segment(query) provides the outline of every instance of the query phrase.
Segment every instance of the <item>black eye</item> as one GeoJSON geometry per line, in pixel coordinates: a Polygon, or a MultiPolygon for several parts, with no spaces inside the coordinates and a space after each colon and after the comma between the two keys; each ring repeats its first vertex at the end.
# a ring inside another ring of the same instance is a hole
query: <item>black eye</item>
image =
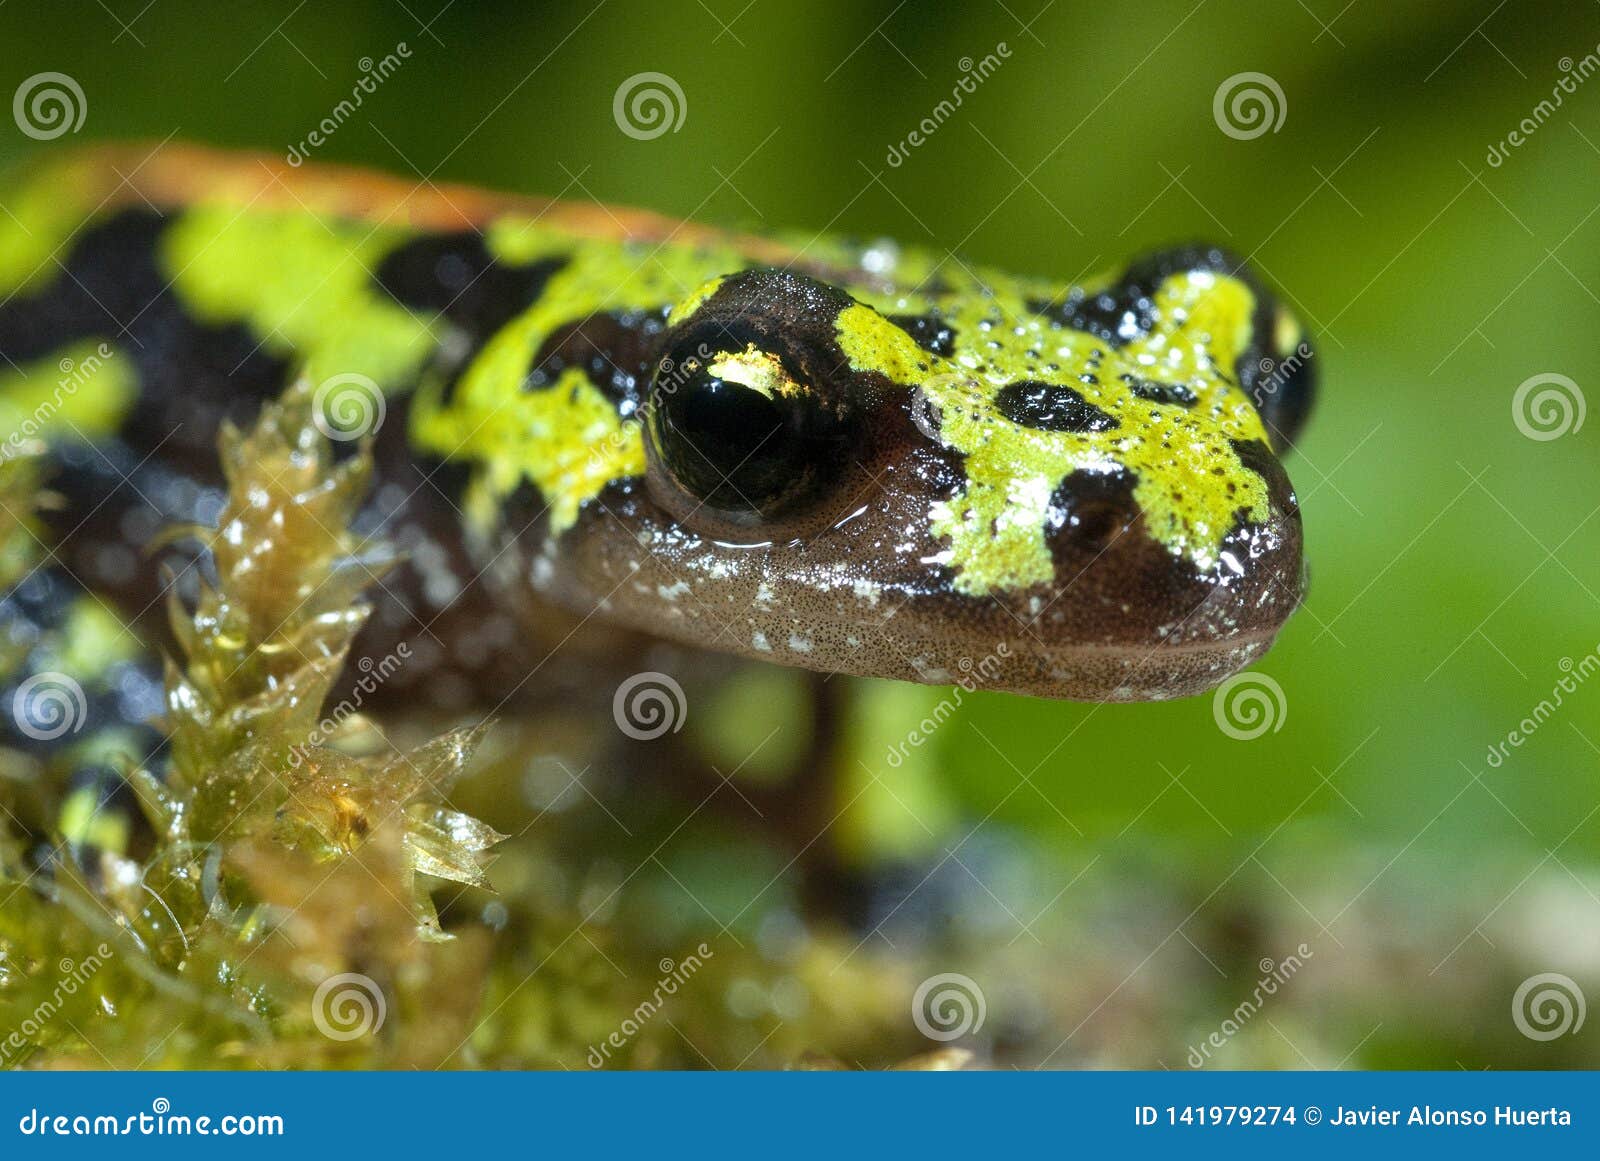
{"type": "Polygon", "coordinates": [[[854,425],[847,406],[810,382],[794,360],[749,341],[742,346],[725,331],[712,339],[683,342],[659,364],[653,380],[646,419],[647,451],[658,474],[696,508],[744,527],[805,512],[836,483],[848,458],[854,425]]]}

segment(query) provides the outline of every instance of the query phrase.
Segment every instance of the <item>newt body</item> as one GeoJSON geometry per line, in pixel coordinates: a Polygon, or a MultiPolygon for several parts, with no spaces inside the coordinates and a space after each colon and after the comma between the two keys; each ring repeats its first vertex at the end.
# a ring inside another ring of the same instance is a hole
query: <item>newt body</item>
{"type": "Polygon", "coordinates": [[[50,159],[0,195],[0,399],[11,422],[50,442],[69,504],[60,553],[77,580],[141,614],[157,590],[139,550],[163,520],[204,519],[215,499],[214,438],[224,417],[245,418],[300,370],[317,383],[334,437],[377,431],[381,481],[372,516],[410,553],[388,629],[440,640],[439,668],[505,667],[546,601],[590,619],[736,655],[819,670],[947,683],[981,665],[989,688],[1088,700],[1152,700],[1201,692],[1261,657],[1303,595],[1299,505],[1279,460],[1309,408],[1313,359],[1300,325],[1235,258],[1208,246],[1159,253],[1085,286],[1012,276],[892,245],[724,233],[632,211],[432,188],[340,169],[294,168],[262,158],[171,147],[97,150],[50,159]]]}

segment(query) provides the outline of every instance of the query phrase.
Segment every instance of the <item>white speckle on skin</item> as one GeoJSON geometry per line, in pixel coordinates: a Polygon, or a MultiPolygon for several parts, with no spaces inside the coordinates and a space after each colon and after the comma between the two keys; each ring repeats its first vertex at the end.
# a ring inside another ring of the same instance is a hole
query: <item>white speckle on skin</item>
{"type": "Polygon", "coordinates": [[[769,585],[763,581],[760,584],[754,598],[754,603],[758,605],[769,606],[773,604],[775,599],[772,591],[769,585]]]}
{"type": "Polygon", "coordinates": [[[756,631],[752,637],[752,646],[757,650],[763,652],[772,652],[771,646],[764,633],[760,631],[756,631]]]}
{"type": "Polygon", "coordinates": [[[454,601],[461,591],[460,582],[451,567],[448,555],[441,545],[430,538],[424,537],[406,546],[413,567],[423,580],[424,594],[426,600],[436,607],[442,607],[454,601]]]}
{"type": "Polygon", "coordinates": [[[451,573],[428,573],[424,583],[424,592],[426,600],[436,607],[442,607],[451,604],[460,594],[460,584],[451,573]]]}
{"type": "Polygon", "coordinates": [[[852,648],[861,648],[861,642],[859,638],[853,635],[846,635],[846,641],[847,645],[852,648]]]}
{"type": "Polygon", "coordinates": [[[877,606],[881,592],[881,586],[869,580],[860,579],[853,582],[852,588],[855,595],[858,599],[865,600],[873,607],[877,606]]]}
{"type": "Polygon", "coordinates": [[[800,653],[811,653],[813,646],[811,639],[800,634],[792,633],[788,639],[788,646],[792,651],[800,653]]]}
{"type": "Polygon", "coordinates": [[[679,581],[670,586],[658,585],[656,590],[658,595],[661,599],[670,603],[675,603],[680,597],[690,593],[690,586],[685,582],[679,581]]]}

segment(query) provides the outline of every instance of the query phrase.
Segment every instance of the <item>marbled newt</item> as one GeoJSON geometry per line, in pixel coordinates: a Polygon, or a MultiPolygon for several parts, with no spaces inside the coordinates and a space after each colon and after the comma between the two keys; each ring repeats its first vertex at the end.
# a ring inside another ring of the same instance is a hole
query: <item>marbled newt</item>
{"type": "Polygon", "coordinates": [[[50,559],[6,598],[35,617],[85,596],[134,620],[160,603],[146,545],[165,520],[208,520],[219,501],[214,445],[222,418],[244,419],[300,372],[316,383],[331,435],[378,430],[380,474],[373,516],[409,555],[389,629],[438,642],[408,677],[413,683],[505,656],[549,601],[578,615],[726,653],[818,670],[942,683],[983,665],[989,687],[1090,701],[1168,698],[1203,691],[1262,656],[1301,599],[1304,571],[1298,502],[1278,458],[1307,416],[1315,361],[1299,321],[1234,255],[1208,245],[1161,251],[1083,285],[975,268],[941,253],[798,234],[755,237],[601,205],[549,202],[187,147],[96,149],[50,155],[0,189],[0,431],[45,439],[56,462],[52,485],[66,497],[50,559]]]}

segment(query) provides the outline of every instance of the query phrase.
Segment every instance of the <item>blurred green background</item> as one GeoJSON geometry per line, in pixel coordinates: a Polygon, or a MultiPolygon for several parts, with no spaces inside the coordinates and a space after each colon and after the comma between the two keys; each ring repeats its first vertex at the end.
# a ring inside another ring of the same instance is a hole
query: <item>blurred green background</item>
{"type": "MultiPolygon", "coordinates": [[[[1530,376],[1564,374],[1594,401],[1600,300],[1600,78],[1574,82],[1557,109],[1534,112],[1600,43],[1600,8],[1563,4],[1212,1],[1169,6],[998,0],[942,4],[725,0],[551,4],[377,0],[339,5],[12,1],[0,9],[4,91],[44,69],[68,72],[85,90],[88,116],[75,140],[171,137],[284,153],[351,91],[365,59],[408,45],[411,57],[314,156],[495,188],[631,204],[714,223],[893,237],[1065,281],[1174,240],[1216,239],[1243,253],[1296,304],[1317,341],[1323,395],[1290,469],[1304,507],[1311,595],[1260,668],[1284,691],[1275,730],[1245,742],[1218,729],[1211,697],[1160,705],[1093,707],[978,693],[906,768],[889,770],[882,755],[940,692],[862,693],[878,709],[859,746],[864,767],[898,789],[849,823],[862,857],[969,867],[972,931],[997,946],[1028,940],[1037,920],[1074,925],[1078,950],[1051,967],[1083,990],[1059,1019],[1064,1048],[1050,1064],[1172,1064],[1254,986],[1254,961],[1312,946],[1320,980],[1229,1048],[1223,1063],[1420,1065],[1600,1063],[1600,1020],[1548,1044],[1518,1036],[1509,1011],[1517,982],[1539,971],[1563,972],[1600,1000],[1600,680],[1589,680],[1498,765],[1487,754],[1600,645],[1600,418],[1554,440],[1529,439],[1513,420],[1513,394],[1530,376]],[[645,70],[670,74],[687,102],[682,128],[649,141],[619,133],[611,102],[623,79],[645,70]],[[1224,134],[1212,112],[1219,85],[1241,72],[1266,73],[1283,91],[1281,126],[1249,140],[1224,134]],[[1011,55],[902,166],[885,157],[979,59],[1004,42],[1011,55]],[[1018,844],[1027,887],[982,870],[983,852],[1018,844]],[[1528,117],[1535,129],[1493,166],[1487,155],[1528,117]],[[1154,1001],[1173,978],[1197,989],[1183,1001],[1154,1001]]],[[[726,922],[751,920],[711,842],[677,842],[664,860],[710,901],[726,886],[726,922]]],[[[0,163],[49,148],[0,133],[0,163]]]]}

